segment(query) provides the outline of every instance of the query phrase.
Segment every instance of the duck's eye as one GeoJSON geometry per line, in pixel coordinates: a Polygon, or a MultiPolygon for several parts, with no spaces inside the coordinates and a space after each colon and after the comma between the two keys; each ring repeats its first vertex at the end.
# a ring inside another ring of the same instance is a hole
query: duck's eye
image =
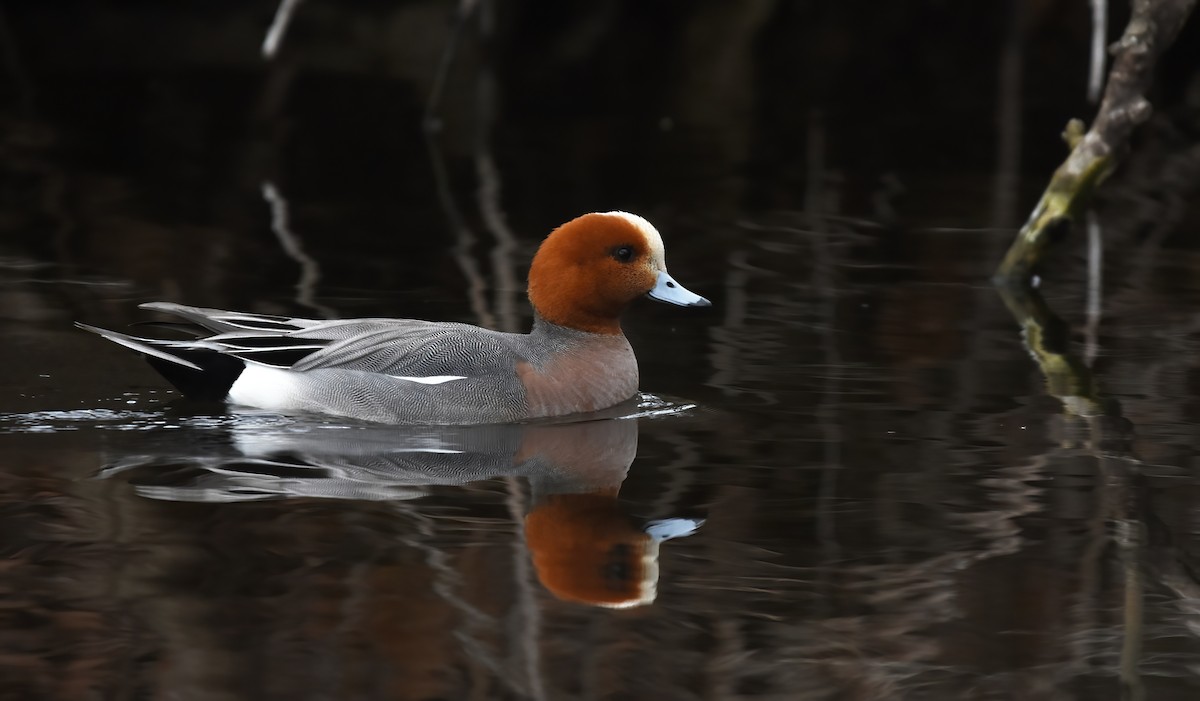
{"type": "Polygon", "coordinates": [[[630,262],[634,256],[634,249],[630,246],[619,246],[613,249],[611,253],[612,257],[618,261],[624,263],[630,262]]]}

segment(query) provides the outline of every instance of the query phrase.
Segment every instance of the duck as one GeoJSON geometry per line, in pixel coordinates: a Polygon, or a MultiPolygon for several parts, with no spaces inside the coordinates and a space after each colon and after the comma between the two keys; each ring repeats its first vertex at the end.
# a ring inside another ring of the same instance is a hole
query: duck
{"type": "Polygon", "coordinates": [[[380,423],[442,425],[501,424],[585,414],[609,408],[633,398],[640,388],[637,358],[619,323],[623,310],[640,297],[684,307],[709,307],[711,301],[686,289],[667,272],[662,236],[649,221],[632,213],[613,211],[587,213],[557,227],[542,241],[532,261],[528,279],[528,297],[535,313],[529,333],[506,333],[464,323],[382,318],[320,320],[203,308],[167,302],[143,303],[138,307],[178,317],[190,338],[179,340],[135,336],[77,322],[78,327],[136,351],[185,396],[285,414],[315,413],[380,423]]]}

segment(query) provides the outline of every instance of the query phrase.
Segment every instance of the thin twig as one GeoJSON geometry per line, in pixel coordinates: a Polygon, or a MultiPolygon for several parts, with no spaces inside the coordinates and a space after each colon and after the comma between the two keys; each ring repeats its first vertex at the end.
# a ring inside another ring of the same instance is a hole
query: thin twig
{"type": "Polygon", "coordinates": [[[427,132],[435,131],[441,126],[436,116],[441,103],[449,72],[457,52],[458,45],[467,23],[474,12],[479,0],[460,0],[454,19],[454,26],[450,34],[449,40],[440,58],[426,106],[424,118],[424,125],[427,132]]]}
{"type": "Polygon", "coordinates": [[[289,26],[292,15],[302,0],[282,0],[264,39],[261,50],[264,59],[272,59],[276,54],[289,26]]]}
{"type": "MultiPolygon", "coordinates": [[[[490,151],[490,135],[494,120],[496,83],[489,60],[484,60],[477,78],[475,160],[479,184],[477,195],[484,226],[493,236],[492,264],[495,277],[495,315],[503,331],[514,332],[518,330],[515,294],[518,288],[512,254],[516,247],[516,238],[506,224],[501,195],[501,176],[490,151]]],[[[521,615],[516,636],[524,664],[527,694],[536,701],[547,699],[541,653],[542,621],[531,564],[531,556],[525,534],[523,521],[528,508],[521,485],[514,477],[504,479],[507,489],[506,505],[516,527],[512,544],[514,583],[517,594],[515,610],[521,615]]],[[[491,1],[463,0],[460,5],[460,17],[465,20],[478,5],[479,34],[485,44],[493,39],[495,6],[491,1]]],[[[433,125],[433,111],[437,104],[431,96],[427,125],[433,125]]]]}
{"type": "MultiPolygon", "coordinates": [[[[495,277],[494,292],[495,312],[502,331],[519,332],[518,293],[522,287],[519,283],[513,256],[517,248],[516,237],[507,224],[502,201],[502,179],[490,147],[490,137],[495,121],[496,81],[489,61],[485,60],[477,78],[475,160],[479,184],[477,194],[480,211],[484,226],[496,242],[491,252],[492,271],[495,277]]],[[[478,13],[481,39],[486,43],[490,41],[494,32],[494,8],[491,2],[483,2],[478,13]]]]}
{"type": "Polygon", "coordinates": [[[271,210],[272,228],[286,254],[300,265],[301,271],[301,278],[296,284],[296,302],[315,311],[323,318],[336,316],[334,309],[316,302],[316,288],[321,276],[319,263],[305,252],[301,242],[290,228],[288,202],[271,181],[265,181],[262,186],[262,193],[271,210]]]}
{"type": "Polygon", "coordinates": [[[515,526],[512,541],[513,572],[517,603],[516,610],[520,612],[521,620],[514,628],[523,657],[528,695],[537,701],[547,698],[541,667],[540,642],[542,625],[540,609],[535,592],[537,588],[531,566],[531,559],[524,528],[524,519],[528,506],[520,481],[513,477],[503,479],[506,489],[505,503],[515,526]]]}
{"type": "Polygon", "coordinates": [[[1140,701],[1145,698],[1145,690],[1139,667],[1143,660],[1142,650],[1145,624],[1144,619],[1144,597],[1140,559],[1144,537],[1144,525],[1136,519],[1123,518],[1117,520],[1115,537],[1124,573],[1124,599],[1122,609],[1122,642],[1120,654],[1119,677],[1122,688],[1122,698],[1132,701],[1140,701]]]}
{"type": "Polygon", "coordinates": [[[485,150],[476,155],[477,172],[480,181],[479,192],[480,211],[486,229],[491,233],[496,242],[491,254],[493,270],[496,280],[494,287],[496,312],[502,331],[515,332],[519,330],[519,321],[517,309],[517,293],[520,289],[513,254],[517,248],[516,237],[507,225],[500,201],[501,181],[499,171],[490,153],[485,150]]]}
{"type": "Polygon", "coordinates": [[[1102,302],[1103,234],[1098,218],[1094,211],[1089,211],[1087,217],[1088,245],[1088,275],[1084,362],[1091,368],[1098,353],[1098,333],[1101,317],[1102,302]]]}
{"type": "Polygon", "coordinates": [[[1088,101],[1095,104],[1100,98],[1106,64],[1107,8],[1107,0],[1090,0],[1092,12],[1092,28],[1088,91],[1088,101]]]}
{"type": "Polygon", "coordinates": [[[467,282],[467,298],[474,316],[480,325],[492,329],[496,329],[496,318],[489,309],[485,295],[487,283],[471,253],[476,240],[471,230],[467,225],[453,193],[440,147],[433,135],[427,133],[425,141],[428,148],[435,186],[439,201],[455,239],[452,255],[467,282]]]}

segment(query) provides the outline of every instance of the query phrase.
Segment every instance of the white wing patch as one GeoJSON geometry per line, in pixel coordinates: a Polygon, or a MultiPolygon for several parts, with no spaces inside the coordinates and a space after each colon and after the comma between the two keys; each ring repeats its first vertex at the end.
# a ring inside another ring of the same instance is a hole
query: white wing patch
{"type": "Polygon", "coordinates": [[[455,376],[445,375],[418,377],[412,376],[406,376],[388,375],[395,379],[430,385],[436,385],[458,380],[468,379],[464,376],[455,376]]]}

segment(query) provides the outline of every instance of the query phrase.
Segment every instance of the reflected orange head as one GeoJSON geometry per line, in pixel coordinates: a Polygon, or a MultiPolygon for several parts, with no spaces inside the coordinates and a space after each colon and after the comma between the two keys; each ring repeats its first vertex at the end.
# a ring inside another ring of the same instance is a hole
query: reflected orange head
{"type": "Polygon", "coordinates": [[[555,229],[542,243],[532,262],[528,289],[529,299],[540,316],[551,323],[588,332],[615,334],[620,332],[619,316],[628,304],[654,287],[658,271],[665,270],[665,256],[661,238],[656,229],[643,218],[623,212],[585,214],[555,229]]]}
{"type": "Polygon", "coordinates": [[[527,515],[525,523],[525,536],[538,577],[542,584],[557,597],[564,600],[609,607],[629,607],[650,603],[655,598],[658,575],[657,558],[658,543],[636,526],[620,511],[614,494],[560,494],[550,497],[527,515]]]}

